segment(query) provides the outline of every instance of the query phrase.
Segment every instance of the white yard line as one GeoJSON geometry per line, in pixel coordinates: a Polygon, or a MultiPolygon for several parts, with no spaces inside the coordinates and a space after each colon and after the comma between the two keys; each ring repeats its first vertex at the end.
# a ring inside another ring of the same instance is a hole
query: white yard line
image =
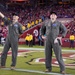
{"type": "MultiPolygon", "coordinates": [[[[41,71],[33,70],[21,69],[13,69],[16,71],[26,72],[35,73],[45,74],[48,75],[46,74],[51,75],[63,75],[59,73],[48,72],[48,73],[41,71]]],[[[12,70],[9,68],[1,68],[4,70],[12,70]]],[[[67,75],[72,75],[70,74],[64,74],[67,75]]]]}
{"type": "MultiPolygon", "coordinates": [[[[42,50],[46,50],[43,48],[28,48],[20,47],[17,49],[22,50],[39,50],[37,51],[42,50]]],[[[65,51],[70,52],[75,52],[75,50],[70,49],[72,50],[68,50],[64,49],[64,51],[62,48],[62,51],[67,52],[65,51]]],[[[3,47],[0,47],[0,49],[3,49],[3,47]]]]}

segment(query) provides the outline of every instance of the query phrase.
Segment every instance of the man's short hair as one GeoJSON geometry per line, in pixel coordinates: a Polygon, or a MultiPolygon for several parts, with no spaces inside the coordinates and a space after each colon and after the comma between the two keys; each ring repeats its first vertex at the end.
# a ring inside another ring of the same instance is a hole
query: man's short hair
{"type": "Polygon", "coordinates": [[[18,13],[14,12],[16,13],[12,13],[12,16],[18,16],[18,13]]]}
{"type": "Polygon", "coordinates": [[[52,12],[51,10],[50,15],[54,14],[57,15],[57,13],[53,11],[52,12]]]}

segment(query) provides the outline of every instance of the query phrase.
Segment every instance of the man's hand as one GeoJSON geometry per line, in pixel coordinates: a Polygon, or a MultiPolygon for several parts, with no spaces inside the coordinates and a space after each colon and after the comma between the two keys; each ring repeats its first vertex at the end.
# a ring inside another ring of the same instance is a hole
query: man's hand
{"type": "Polygon", "coordinates": [[[59,41],[60,45],[62,45],[62,37],[57,37],[57,38],[59,41]]]}
{"type": "Polygon", "coordinates": [[[61,40],[63,38],[61,37],[57,37],[57,39],[61,40]]]}
{"type": "Polygon", "coordinates": [[[46,36],[43,36],[42,34],[42,39],[46,40],[46,36]]]}
{"type": "Polygon", "coordinates": [[[54,41],[54,44],[58,43],[57,37],[54,41]]]}
{"type": "Polygon", "coordinates": [[[57,37],[54,41],[54,43],[60,43],[58,44],[62,45],[62,37],[57,37]]]}
{"type": "Polygon", "coordinates": [[[0,11],[0,15],[3,19],[4,17],[4,16],[0,11]]]}

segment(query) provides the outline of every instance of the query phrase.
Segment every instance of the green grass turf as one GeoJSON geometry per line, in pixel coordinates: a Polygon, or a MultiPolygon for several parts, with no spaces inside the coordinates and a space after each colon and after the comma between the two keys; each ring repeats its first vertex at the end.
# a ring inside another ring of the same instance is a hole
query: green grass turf
{"type": "MultiPolygon", "coordinates": [[[[38,53],[39,52],[35,53],[35,52],[30,54],[33,56],[30,56],[30,55],[26,57],[22,56],[17,58],[17,63],[16,68],[26,69],[30,70],[34,70],[43,71],[45,70],[45,65],[43,64],[36,64],[30,65],[25,62],[31,61],[30,60],[31,58],[42,57],[44,57],[44,54],[38,53]]],[[[0,75],[45,75],[45,74],[31,73],[25,72],[13,71],[11,70],[7,71],[9,70],[4,70],[0,69],[0,75]]],[[[9,56],[8,55],[6,63],[6,67],[10,67],[11,61],[11,57],[9,56]]],[[[66,72],[70,74],[75,75],[75,70],[74,69],[70,69],[66,68],[66,72]]],[[[56,73],[59,73],[60,69],[57,67],[52,67],[52,71],[56,73]]],[[[43,48],[45,47],[41,46],[36,45],[36,46],[31,47],[33,48],[43,48]]],[[[19,47],[20,47],[31,48],[25,45],[19,45],[19,47]]],[[[62,49],[71,50],[68,48],[64,48],[62,49]]],[[[3,50],[1,49],[0,49],[1,51],[3,50]]]]}
{"type": "MultiPolygon", "coordinates": [[[[17,58],[17,63],[16,68],[26,69],[30,70],[34,70],[43,71],[45,70],[45,65],[43,64],[36,64],[30,65],[25,62],[31,61],[30,60],[31,58],[42,57],[44,57],[44,53],[40,52],[40,55],[39,52],[33,52],[32,54],[31,52],[31,56],[29,53],[27,57],[21,56],[17,58]]],[[[25,72],[13,71],[11,70],[7,71],[9,70],[4,70],[0,69],[0,75],[43,75],[45,74],[32,73],[25,72]]],[[[6,67],[10,67],[11,61],[11,57],[9,56],[8,55],[6,63],[6,67]]],[[[73,75],[75,74],[75,70],[74,69],[70,69],[66,68],[66,72],[73,75]]],[[[51,67],[53,68],[52,71],[56,73],[59,73],[60,70],[59,67],[51,67]]]]}

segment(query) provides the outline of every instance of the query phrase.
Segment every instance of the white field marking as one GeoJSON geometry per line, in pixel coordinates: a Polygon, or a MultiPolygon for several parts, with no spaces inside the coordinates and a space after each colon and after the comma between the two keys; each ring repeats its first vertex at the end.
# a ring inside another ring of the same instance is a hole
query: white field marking
{"type": "MultiPolygon", "coordinates": [[[[43,48],[28,48],[20,47],[17,49],[22,50],[36,50],[40,51],[41,50],[46,50],[43,48]]],[[[65,50],[62,49],[63,52],[75,52],[75,50],[71,50],[73,49],[69,50],[63,49],[65,50]]],[[[3,48],[4,47],[0,47],[2,50],[3,48]]]]}
{"type": "Polygon", "coordinates": [[[35,59],[35,62],[40,62],[38,61],[42,58],[39,58],[35,59]]]}
{"type": "MultiPolygon", "coordinates": [[[[35,73],[45,74],[54,75],[63,75],[59,73],[55,73],[51,72],[49,73],[48,71],[48,73],[41,71],[33,70],[21,69],[13,69],[16,71],[26,72],[35,73]]],[[[1,68],[4,70],[12,70],[9,68],[1,68]]],[[[67,75],[72,75],[70,74],[64,74],[67,75]]]]}
{"type": "Polygon", "coordinates": [[[69,57],[75,57],[75,54],[74,54],[69,57]]]}
{"type": "MultiPolygon", "coordinates": [[[[36,61],[34,62],[38,63],[40,59],[41,59],[43,58],[38,58],[34,60],[36,61]]],[[[53,62],[56,64],[58,64],[58,61],[53,62]]],[[[46,63],[44,62],[39,62],[44,64],[46,63]]],[[[62,59],[65,61],[66,61],[66,59],[62,59]]]]}

